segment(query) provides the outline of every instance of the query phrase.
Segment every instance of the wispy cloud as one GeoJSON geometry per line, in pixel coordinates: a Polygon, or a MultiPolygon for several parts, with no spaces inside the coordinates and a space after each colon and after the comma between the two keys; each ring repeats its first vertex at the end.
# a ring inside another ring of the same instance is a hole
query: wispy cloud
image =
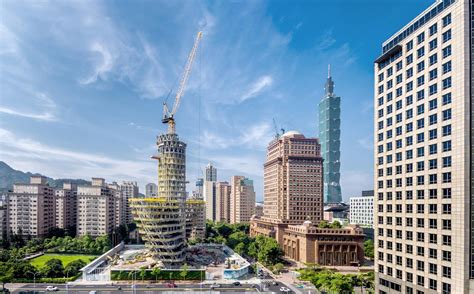
{"type": "Polygon", "coordinates": [[[270,75],[266,75],[258,78],[242,96],[240,99],[241,102],[257,96],[263,91],[267,88],[271,86],[273,83],[273,79],[270,75]]]}
{"type": "Polygon", "coordinates": [[[55,121],[56,117],[50,113],[47,112],[38,114],[19,111],[0,106],[0,112],[3,113],[11,115],[23,117],[43,121],[55,121]]]}
{"type": "Polygon", "coordinates": [[[90,47],[90,51],[97,54],[99,57],[93,70],[90,76],[79,82],[85,85],[90,84],[95,82],[99,79],[106,80],[107,78],[107,73],[112,70],[114,59],[111,53],[108,48],[106,48],[103,44],[98,42],[94,42],[90,47]]]}
{"type": "Polygon", "coordinates": [[[88,178],[94,176],[100,176],[105,177],[111,180],[136,179],[141,181],[152,180],[155,166],[154,162],[136,161],[113,158],[106,156],[64,149],[60,148],[27,138],[18,137],[8,130],[0,128],[0,158],[8,163],[15,162],[19,168],[26,170],[31,170],[55,177],[61,177],[88,178]]]}
{"type": "Polygon", "coordinates": [[[206,130],[203,132],[202,146],[209,149],[225,149],[233,147],[243,147],[249,149],[257,148],[260,149],[264,148],[272,138],[271,124],[264,122],[253,125],[248,128],[243,128],[239,130],[237,134],[235,133],[227,136],[206,130]]]}

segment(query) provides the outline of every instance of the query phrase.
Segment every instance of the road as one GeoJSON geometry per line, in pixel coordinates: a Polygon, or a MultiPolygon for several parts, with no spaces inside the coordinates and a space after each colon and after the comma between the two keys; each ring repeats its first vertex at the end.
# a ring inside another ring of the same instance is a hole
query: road
{"type": "MultiPolygon", "coordinates": [[[[243,284],[239,286],[235,286],[232,284],[219,284],[220,286],[211,290],[210,285],[188,284],[177,284],[178,288],[170,288],[165,284],[136,285],[134,290],[131,285],[68,285],[67,289],[65,284],[56,285],[59,291],[51,293],[88,294],[92,291],[96,291],[97,294],[108,293],[126,293],[149,294],[160,292],[176,293],[183,292],[224,293],[257,293],[261,292],[270,293],[294,293],[292,292],[283,292],[279,291],[283,285],[281,284],[274,286],[269,283],[265,283],[268,285],[263,290],[263,286],[250,284],[243,284]],[[120,286],[122,290],[118,290],[120,286]]],[[[36,288],[33,284],[27,284],[12,293],[28,293],[29,290],[31,294],[35,289],[37,293],[46,293],[46,286],[50,284],[36,284],[36,288]]]]}

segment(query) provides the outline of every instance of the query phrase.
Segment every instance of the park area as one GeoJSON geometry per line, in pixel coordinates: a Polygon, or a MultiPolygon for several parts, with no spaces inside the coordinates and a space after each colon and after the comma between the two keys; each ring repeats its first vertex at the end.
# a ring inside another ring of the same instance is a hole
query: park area
{"type": "Polygon", "coordinates": [[[39,256],[30,260],[30,262],[35,268],[40,269],[50,260],[53,259],[57,259],[61,261],[63,266],[65,267],[72,262],[76,260],[81,260],[85,263],[88,264],[98,256],[94,255],[72,254],[45,254],[40,256],[39,256]]]}

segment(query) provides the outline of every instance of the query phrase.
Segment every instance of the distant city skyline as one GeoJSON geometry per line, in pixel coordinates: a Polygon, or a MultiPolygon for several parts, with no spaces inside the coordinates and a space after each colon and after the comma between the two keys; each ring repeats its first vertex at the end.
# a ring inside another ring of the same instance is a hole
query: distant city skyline
{"type": "Polygon", "coordinates": [[[296,5],[285,2],[250,1],[242,3],[194,2],[121,2],[119,7],[113,2],[66,2],[54,5],[10,1],[2,3],[0,60],[2,92],[0,96],[0,158],[17,170],[36,172],[55,178],[88,178],[96,176],[119,182],[124,180],[137,181],[142,192],[148,182],[156,183],[156,162],[148,158],[156,152],[155,137],[167,129],[160,121],[162,103],[176,84],[197,30],[203,30],[203,39],[177,119],[177,132],[188,145],[187,178],[190,182],[186,191],[191,192],[196,179],[202,177],[206,162],[212,162],[219,171],[220,180],[229,180],[232,175],[239,174],[253,179],[257,201],[263,200],[263,166],[266,146],[273,136],[272,117],[286,130],[295,130],[313,137],[319,133],[314,114],[319,99],[324,92],[322,81],[326,75],[326,64],[331,63],[342,101],[342,154],[341,185],[343,189],[343,200],[373,186],[373,144],[372,133],[373,61],[378,55],[378,45],[434,1],[354,1],[302,2],[296,5]],[[344,22],[333,22],[334,14],[344,22]]]}

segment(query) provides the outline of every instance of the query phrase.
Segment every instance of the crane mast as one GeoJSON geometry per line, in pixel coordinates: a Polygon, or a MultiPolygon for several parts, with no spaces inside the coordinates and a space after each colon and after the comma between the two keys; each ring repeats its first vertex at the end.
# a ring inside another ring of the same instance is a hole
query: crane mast
{"type": "Polygon", "coordinates": [[[181,98],[184,92],[185,86],[189,77],[196,54],[197,49],[202,36],[202,32],[200,30],[197,34],[194,44],[190,53],[189,54],[184,70],[183,74],[180,81],[177,93],[176,94],[174,104],[171,110],[171,112],[167,105],[165,101],[163,104],[163,116],[162,123],[168,124],[168,133],[175,133],[175,123],[174,116],[178,109],[180,104],[181,98]]]}

